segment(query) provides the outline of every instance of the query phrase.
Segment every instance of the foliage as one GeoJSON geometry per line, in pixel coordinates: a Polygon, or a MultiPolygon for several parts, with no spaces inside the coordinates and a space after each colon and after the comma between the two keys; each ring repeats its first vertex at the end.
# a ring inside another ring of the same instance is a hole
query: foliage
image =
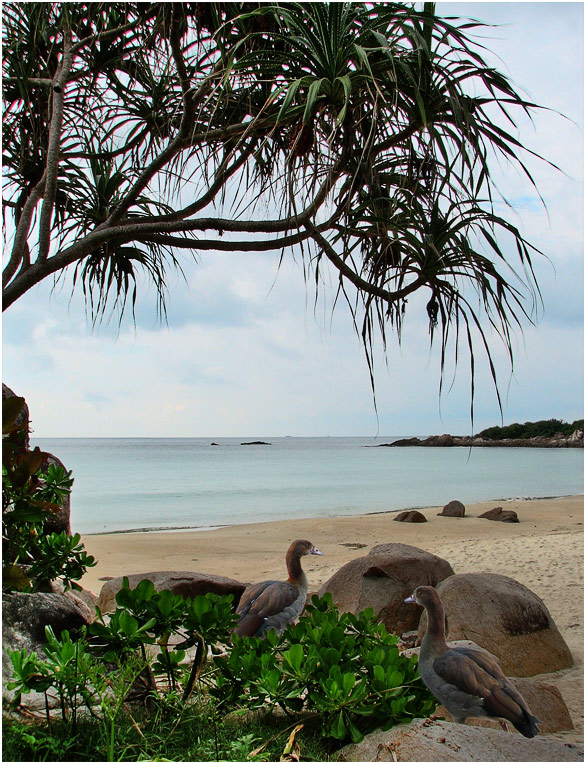
{"type": "Polygon", "coordinates": [[[575,431],[584,429],[584,420],[576,420],[570,424],[560,420],[552,419],[534,422],[516,423],[501,427],[490,427],[480,432],[476,437],[480,437],[492,440],[515,439],[527,439],[535,437],[554,437],[557,433],[569,438],[575,431]]]}
{"type": "Polygon", "coordinates": [[[512,164],[534,185],[525,157],[530,155],[517,136],[518,121],[540,107],[520,95],[508,78],[484,61],[482,47],[471,38],[486,27],[478,21],[440,18],[434,4],[376,3],[7,3],[3,3],[5,208],[9,250],[3,283],[5,308],[46,277],[60,278],[71,265],[74,287],[81,286],[94,323],[110,309],[134,309],[140,273],[155,284],[159,310],[164,314],[168,266],[180,266],[180,251],[271,251],[300,254],[320,289],[322,271],[332,267],[372,365],[373,338],[378,328],[384,345],[387,329],[400,333],[410,296],[423,289],[430,335],[440,334],[442,371],[451,337],[457,362],[459,338],[469,347],[472,377],[476,344],[490,356],[488,332],[496,331],[512,358],[511,331],[531,316],[538,294],[530,259],[535,250],[511,221],[497,213],[489,157],[512,164]]]}
{"type": "Polygon", "coordinates": [[[287,713],[313,712],[319,715],[324,735],[340,741],[350,739],[355,742],[361,740],[364,733],[381,726],[383,730],[414,717],[429,715],[436,705],[418,676],[416,658],[409,659],[399,654],[396,636],[387,634],[384,625],[375,621],[371,608],[358,615],[347,613],[339,614],[328,595],[321,600],[314,596],[304,615],[295,626],[289,626],[280,637],[270,630],[264,640],[234,637],[234,645],[227,656],[215,660],[220,672],[211,691],[227,708],[240,703],[249,710],[277,704],[287,713]]]}
{"type": "Polygon", "coordinates": [[[28,421],[18,421],[25,402],[22,397],[13,396],[3,400],[3,462],[2,467],[3,489],[2,528],[3,560],[3,590],[33,591],[45,588],[50,581],[60,579],[66,588],[82,588],[75,582],[82,577],[87,568],[96,564],[94,558],[86,553],[78,533],[70,536],[64,532],[46,532],[45,525],[59,511],[65,496],[70,493],[73,482],[71,474],[62,467],[48,462],[49,456],[37,447],[32,451],[27,448],[28,421]]]}
{"type": "Polygon", "coordinates": [[[19,707],[22,694],[34,691],[57,696],[61,713],[60,726],[47,714],[46,729],[10,727],[10,745],[27,751],[33,761],[61,750],[70,760],[89,759],[132,760],[168,758],[172,747],[178,760],[245,760],[264,760],[272,755],[295,756],[298,750],[318,751],[314,760],[324,760],[335,745],[358,739],[376,727],[386,727],[430,713],[435,704],[417,674],[416,661],[398,654],[397,638],[374,620],[372,612],[339,615],[328,598],[313,598],[306,615],[279,637],[270,631],[265,639],[235,637],[227,653],[220,653],[220,642],[226,642],[234,622],[229,597],[205,596],[184,600],[168,592],[156,592],[149,581],[131,590],[126,580],[116,610],[108,622],[103,616],[74,642],[65,630],[58,639],[48,626],[44,658],[23,650],[9,651],[14,676],[8,687],[17,693],[12,707],[19,707]],[[161,689],[149,683],[143,711],[130,703],[138,679],[158,664],[169,680],[161,689]],[[197,646],[190,672],[180,665],[186,646],[197,646]],[[185,638],[169,652],[164,635],[171,633],[185,638]],[[202,672],[208,645],[217,653],[212,665],[202,672]],[[294,720],[270,716],[276,703],[294,720]],[[146,651],[158,642],[161,652],[153,659],[146,651]],[[185,725],[196,715],[200,721],[188,731],[185,725]],[[191,698],[191,689],[197,679],[198,693],[191,698]],[[96,724],[79,711],[84,706],[96,724]],[[69,747],[60,748],[68,735],[69,747]]]}
{"type": "Polygon", "coordinates": [[[177,595],[167,590],[156,591],[151,581],[144,579],[132,590],[129,585],[128,578],[124,576],[121,590],[116,594],[117,609],[106,619],[97,607],[98,621],[90,625],[90,633],[99,640],[106,649],[105,658],[124,655],[140,649],[146,661],[145,645],[159,644],[160,649],[153,666],[155,673],[166,673],[170,685],[174,690],[185,671],[183,660],[187,649],[196,647],[191,673],[186,678],[183,700],[187,700],[206,660],[208,646],[215,650],[216,643],[228,643],[235,618],[231,608],[232,595],[222,597],[211,593],[192,599],[177,595]],[[171,635],[177,635],[181,640],[169,653],[168,644],[171,635]]]}

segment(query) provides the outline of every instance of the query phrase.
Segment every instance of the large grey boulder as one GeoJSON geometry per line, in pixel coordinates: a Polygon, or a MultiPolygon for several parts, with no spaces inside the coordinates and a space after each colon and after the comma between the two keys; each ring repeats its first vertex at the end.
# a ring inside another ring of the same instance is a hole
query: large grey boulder
{"type": "Polygon", "coordinates": [[[348,562],[324,583],[319,591],[319,596],[330,593],[334,602],[342,612],[357,613],[369,607],[373,609],[378,620],[385,624],[387,631],[399,634],[417,628],[421,611],[419,607],[404,603],[404,599],[411,594],[417,585],[435,585],[455,572],[447,561],[426,551],[409,545],[397,543],[388,543],[374,546],[367,555],[348,562]]]}
{"type": "Polygon", "coordinates": [[[63,595],[74,603],[88,623],[92,623],[97,619],[97,615],[95,609],[98,599],[96,595],[90,591],[85,589],[78,590],[70,589],[66,591],[61,580],[54,580],[50,585],[53,592],[63,595]]]}
{"type": "MultiPolygon", "coordinates": [[[[572,655],[543,601],[528,588],[511,578],[497,574],[480,572],[454,575],[441,581],[437,586],[446,614],[447,640],[471,640],[493,653],[498,659],[506,676],[522,677],[554,672],[574,665],[572,655]]],[[[427,627],[427,617],[424,611],[419,627],[419,638],[423,636],[427,627]]]]}
{"type": "Polygon", "coordinates": [[[526,739],[517,733],[446,722],[417,719],[406,725],[396,726],[385,732],[377,731],[366,736],[362,742],[346,746],[339,752],[338,760],[351,762],[372,761],[420,762],[462,761],[467,762],[509,761],[532,762],[584,761],[584,747],[540,737],[526,739]]]}
{"type": "Polygon", "coordinates": [[[75,602],[61,594],[55,593],[15,593],[3,597],[2,608],[2,630],[3,652],[2,657],[3,679],[3,698],[10,701],[14,694],[6,689],[6,684],[12,676],[12,664],[7,655],[7,650],[20,650],[25,649],[29,652],[36,652],[39,656],[44,657],[42,649],[46,643],[45,626],[51,626],[59,639],[63,631],[67,630],[73,638],[81,627],[89,623],[75,602]]]}
{"type": "MultiPolygon", "coordinates": [[[[156,591],[170,590],[173,594],[191,598],[203,595],[209,592],[220,595],[232,594],[234,597],[233,606],[236,607],[247,584],[226,577],[190,571],[156,571],[133,574],[127,576],[130,588],[134,589],[140,581],[147,579],[153,582],[156,591]]],[[[115,597],[122,587],[123,577],[115,577],[105,583],[100,592],[97,604],[102,613],[111,612],[116,609],[115,597]]]]}

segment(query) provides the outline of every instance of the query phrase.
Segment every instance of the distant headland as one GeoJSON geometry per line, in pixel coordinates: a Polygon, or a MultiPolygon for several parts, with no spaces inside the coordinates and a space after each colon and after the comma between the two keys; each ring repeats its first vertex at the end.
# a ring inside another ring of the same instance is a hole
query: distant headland
{"type": "Polygon", "coordinates": [[[435,447],[523,447],[546,448],[584,448],[584,420],[577,420],[570,424],[553,419],[535,422],[517,423],[502,427],[490,427],[473,436],[455,436],[448,434],[432,436],[422,439],[416,437],[401,439],[393,442],[379,445],[386,447],[407,447],[412,446],[435,447]]]}

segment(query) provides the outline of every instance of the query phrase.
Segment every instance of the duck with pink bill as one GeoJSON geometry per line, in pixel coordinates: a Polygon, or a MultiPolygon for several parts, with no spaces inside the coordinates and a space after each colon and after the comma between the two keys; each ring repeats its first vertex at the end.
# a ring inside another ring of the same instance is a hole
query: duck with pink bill
{"type": "Polygon", "coordinates": [[[538,734],[539,719],[532,714],[525,700],[504,674],[496,658],[489,653],[467,647],[448,647],[445,634],[445,612],[438,592],[432,586],[419,586],[405,602],[418,604],[426,609],[428,622],[419,653],[419,673],[426,686],[458,723],[464,723],[468,717],[496,717],[504,729],[509,729],[502,720],[510,722],[524,737],[531,738],[538,734]]]}
{"type": "Polygon", "coordinates": [[[244,590],[236,611],[240,619],[233,633],[242,636],[264,636],[268,630],[274,629],[280,635],[289,623],[295,622],[305,607],[308,589],[308,580],[301,566],[301,557],[308,555],[323,555],[311,542],[304,540],[295,540],[286,552],[287,581],[270,580],[250,585],[244,590]]]}

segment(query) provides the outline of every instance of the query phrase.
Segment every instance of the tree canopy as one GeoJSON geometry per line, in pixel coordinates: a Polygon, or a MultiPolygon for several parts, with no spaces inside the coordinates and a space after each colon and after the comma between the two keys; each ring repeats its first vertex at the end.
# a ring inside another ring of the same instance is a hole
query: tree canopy
{"type": "Polygon", "coordinates": [[[472,40],[481,23],[439,17],[432,2],[418,8],[402,3],[26,3],[8,2],[3,5],[4,78],[4,230],[8,245],[3,276],[4,310],[44,278],[60,279],[67,268],[84,295],[93,322],[111,310],[134,309],[141,271],[156,285],[160,313],[165,314],[168,267],[181,267],[181,255],[220,251],[300,253],[317,286],[325,260],[337,271],[339,294],[349,305],[371,365],[374,337],[401,330],[410,295],[424,289],[431,337],[440,336],[443,370],[449,339],[462,340],[469,349],[472,378],[476,345],[485,351],[496,383],[487,332],[497,331],[513,361],[511,331],[531,319],[539,293],[531,265],[536,251],[512,222],[495,211],[491,164],[495,159],[512,163],[533,183],[522,144],[516,136],[518,120],[540,107],[524,98],[505,76],[484,61],[482,46],[472,40]]]}

